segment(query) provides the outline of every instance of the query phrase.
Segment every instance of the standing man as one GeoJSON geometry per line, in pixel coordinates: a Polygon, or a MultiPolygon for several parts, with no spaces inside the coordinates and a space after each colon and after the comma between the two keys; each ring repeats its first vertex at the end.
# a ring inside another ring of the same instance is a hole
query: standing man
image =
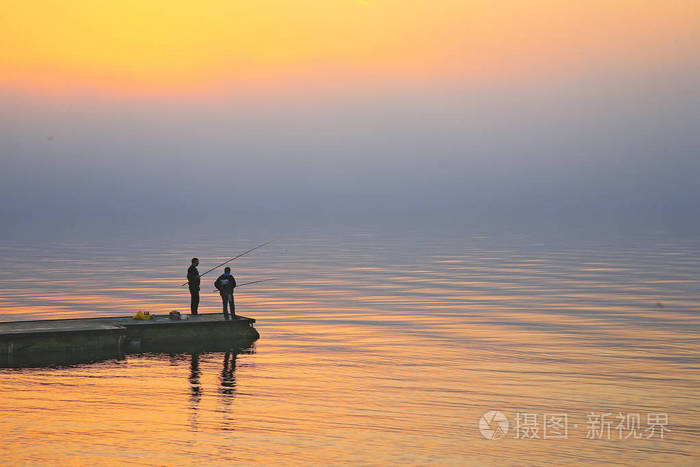
{"type": "Polygon", "coordinates": [[[223,303],[223,312],[225,320],[229,320],[228,306],[230,306],[231,317],[236,320],[233,290],[236,286],[235,278],[230,273],[230,267],[226,267],[223,274],[217,278],[214,284],[217,290],[219,290],[223,303]]]}
{"type": "Polygon", "coordinates": [[[198,307],[200,299],[199,290],[200,292],[200,277],[197,268],[199,264],[199,258],[192,258],[191,265],[188,269],[187,273],[187,277],[189,289],[191,296],[191,315],[198,315],[198,307]]]}

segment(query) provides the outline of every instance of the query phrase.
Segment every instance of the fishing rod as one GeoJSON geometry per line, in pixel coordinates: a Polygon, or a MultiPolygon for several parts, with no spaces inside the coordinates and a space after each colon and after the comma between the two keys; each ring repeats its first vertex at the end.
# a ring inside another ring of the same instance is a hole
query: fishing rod
{"type": "Polygon", "coordinates": [[[274,278],[267,278],[269,279],[265,279],[248,282],[241,284],[239,284],[235,287],[239,287],[252,284],[269,281],[274,280],[276,279],[274,278]]]}
{"type": "MultiPolygon", "coordinates": [[[[274,280],[277,280],[274,278],[267,278],[269,279],[265,279],[248,282],[242,284],[238,284],[235,288],[236,288],[247,285],[263,282],[274,280]]],[[[211,292],[219,292],[218,290],[214,290],[211,292]]]]}
{"type": "MultiPolygon", "coordinates": [[[[242,253],[214,267],[199,275],[200,278],[206,274],[210,272],[243,256],[257,249],[272,243],[272,240],[264,243],[242,253]]],[[[189,284],[189,281],[188,281],[180,285],[183,286],[189,284]]]]}

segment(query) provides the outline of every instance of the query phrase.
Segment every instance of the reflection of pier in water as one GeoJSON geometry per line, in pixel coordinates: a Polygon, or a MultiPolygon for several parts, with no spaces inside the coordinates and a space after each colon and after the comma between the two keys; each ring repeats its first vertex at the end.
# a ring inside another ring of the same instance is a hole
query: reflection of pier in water
{"type": "MultiPolygon", "coordinates": [[[[118,361],[127,359],[129,355],[146,357],[167,355],[181,357],[186,355],[198,360],[201,355],[216,353],[221,353],[229,356],[224,358],[224,369],[221,374],[231,375],[226,377],[224,386],[229,387],[232,382],[232,374],[235,364],[236,355],[240,353],[252,353],[252,346],[256,339],[236,339],[182,344],[171,343],[165,344],[132,344],[113,351],[98,351],[66,354],[62,353],[52,354],[44,353],[15,356],[11,361],[0,359],[0,368],[29,368],[66,367],[95,364],[112,360],[118,361]]],[[[193,361],[193,367],[199,364],[193,361]]]]}

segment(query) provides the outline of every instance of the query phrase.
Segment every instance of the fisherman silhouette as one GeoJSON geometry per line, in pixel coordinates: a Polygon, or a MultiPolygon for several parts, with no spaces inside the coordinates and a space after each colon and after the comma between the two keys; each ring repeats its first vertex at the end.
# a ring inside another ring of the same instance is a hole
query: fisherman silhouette
{"type": "Polygon", "coordinates": [[[199,293],[200,289],[200,276],[197,267],[199,264],[199,258],[192,258],[191,265],[188,269],[187,274],[187,278],[190,292],[191,296],[191,315],[198,315],[198,306],[200,301],[200,297],[199,293]]]}
{"type": "Polygon", "coordinates": [[[217,278],[214,284],[215,287],[219,292],[221,296],[223,304],[223,315],[226,320],[232,319],[236,319],[233,291],[236,286],[235,278],[230,273],[230,267],[226,267],[223,274],[217,278]],[[231,318],[229,318],[229,313],[228,308],[230,307],[231,318]]]}

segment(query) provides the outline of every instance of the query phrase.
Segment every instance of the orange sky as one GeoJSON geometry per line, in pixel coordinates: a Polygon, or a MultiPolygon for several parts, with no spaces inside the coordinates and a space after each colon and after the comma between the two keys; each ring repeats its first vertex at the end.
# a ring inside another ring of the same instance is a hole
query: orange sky
{"type": "Polygon", "coordinates": [[[407,82],[431,79],[491,79],[517,72],[521,76],[537,76],[563,70],[583,70],[598,67],[650,64],[671,60],[683,63],[699,51],[700,3],[696,0],[589,0],[585,1],[537,0],[494,1],[490,0],[235,0],[123,0],[119,2],[97,2],[93,0],[40,0],[32,2],[4,2],[0,23],[0,89],[68,93],[85,89],[127,94],[198,93],[221,86],[283,88],[301,80],[329,80],[398,79],[407,82]]]}

